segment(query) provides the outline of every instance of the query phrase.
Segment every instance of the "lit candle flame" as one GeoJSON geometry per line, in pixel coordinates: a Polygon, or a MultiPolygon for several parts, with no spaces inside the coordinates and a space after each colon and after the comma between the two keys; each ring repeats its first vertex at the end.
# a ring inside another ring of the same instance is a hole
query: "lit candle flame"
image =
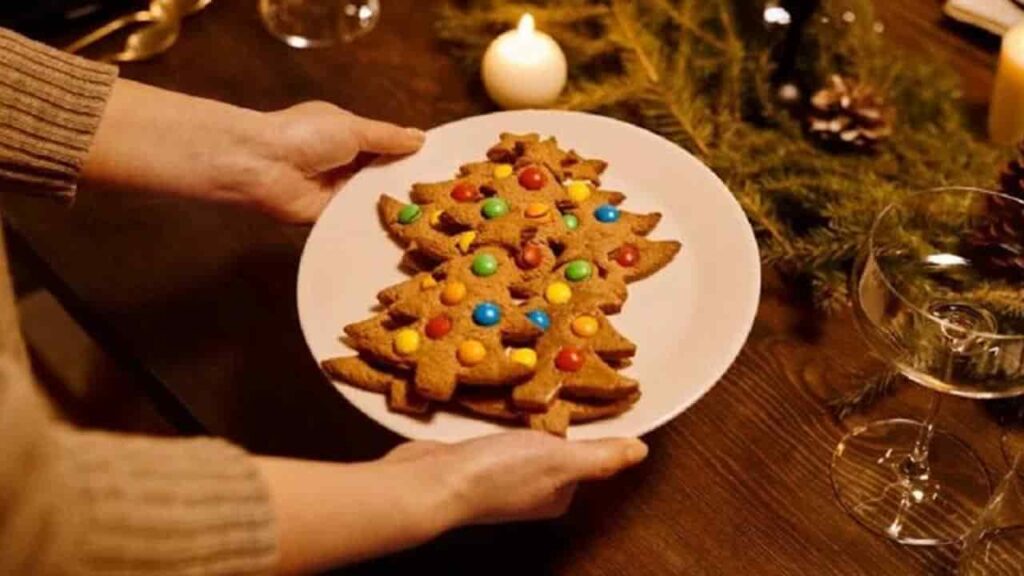
{"type": "Polygon", "coordinates": [[[531,13],[526,12],[519,20],[517,28],[518,33],[522,36],[529,36],[533,34],[535,30],[535,20],[531,13]]]}

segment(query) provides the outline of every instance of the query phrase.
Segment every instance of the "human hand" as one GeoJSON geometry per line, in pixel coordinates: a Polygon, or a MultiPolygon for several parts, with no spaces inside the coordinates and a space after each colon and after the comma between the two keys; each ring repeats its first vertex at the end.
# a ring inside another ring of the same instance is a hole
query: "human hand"
{"type": "Polygon", "coordinates": [[[360,152],[394,155],[410,154],[422,146],[425,136],[422,131],[360,117],[326,102],[306,102],[281,111],[267,114],[269,138],[274,143],[263,152],[266,165],[251,174],[255,177],[244,186],[249,200],[254,206],[284,221],[308,222],[315,220],[338,188],[352,173],[353,163],[360,152]]]}
{"type": "Polygon", "coordinates": [[[360,117],[326,102],[306,102],[278,112],[264,113],[123,80],[117,80],[82,168],[83,179],[125,190],[234,203],[252,207],[288,222],[309,222],[315,220],[340,184],[352,173],[359,152],[386,154],[407,154],[418,150],[425,139],[422,132],[360,117]]]}
{"type": "Polygon", "coordinates": [[[450,489],[450,499],[455,525],[492,523],[558,517],[567,510],[578,482],[607,478],[643,460],[647,454],[647,446],[638,439],[613,439],[572,442],[537,431],[517,431],[484,437],[455,444],[428,442],[412,442],[398,446],[383,459],[412,467],[411,473],[423,482],[445,485],[450,489]]]}

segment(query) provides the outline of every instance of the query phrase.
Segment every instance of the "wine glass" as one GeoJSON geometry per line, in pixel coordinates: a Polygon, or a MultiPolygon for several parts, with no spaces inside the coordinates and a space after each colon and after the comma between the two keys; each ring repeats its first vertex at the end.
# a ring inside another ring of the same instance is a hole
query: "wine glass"
{"type": "Polygon", "coordinates": [[[1024,469],[1024,456],[1017,452],[1006,475],[996,489],[992,498],[980,516],[975,526],[965,538],[957,572],[958,576],[1010,576],[1024,574],[1024,489],[1022,473],[1024,469]]]}
{"type": "Polygon", "coordinates": [[[379,0],[260,0],[259,9],[262,20],[268,31],[289,45],[296,48],[310,48],[331,46],[339,39],[345,42],[350,42],[370,32],[376,25],[379,19],[381,9],[379,0]]]}
{"type": "Polygon", "coordinates": [[[1015,246],[1005,235],[1023,234],[1024,203],[1008,196],[973,188],[951,187],[907,194],[881,211],[859,256],[850,282],[855,322],[872,349],[909,380],[936,391],[925,420],[891,419],[873,422],[848,434],[834,450],[831,473],[835,495],[847,512],[863,525],[888,538],[909,545],[940,545],[958,541],[968,532],[989,498],[991,486],[985,467],[971,448],[955,437],[936,428],[935,423],[944,393],[969,398],[1002,398],[1024,394],[1024,316],[1019,282],[1014,272],[1021,270],[1006,251],[1015,246]]]}

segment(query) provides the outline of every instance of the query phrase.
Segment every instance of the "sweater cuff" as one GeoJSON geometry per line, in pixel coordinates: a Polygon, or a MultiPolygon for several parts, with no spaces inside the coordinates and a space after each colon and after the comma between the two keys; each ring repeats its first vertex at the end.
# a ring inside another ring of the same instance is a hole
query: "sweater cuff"
{"type": "Polygon", "coordinates": [[[59,198],[70,198],[74,194],[81,167],[98,126],[117,73],[116,67],[82,59],[24,38],[0,27],[0,92],[3,96],[0,106],[0,179],[23,185],[30,191],[59,198]]]}
{"type": "Polygon", "coordinates": [[[75,535],[70,543],[76,566],[69,572],[80,574],[271,574],[276,565],[276,537],[268,490],[257,467],[242,450],[216,439],[156,439],[66,430],[57,434],[64,468],[59,476],[75,502],[76,518],[70,519],[75,535]]]}

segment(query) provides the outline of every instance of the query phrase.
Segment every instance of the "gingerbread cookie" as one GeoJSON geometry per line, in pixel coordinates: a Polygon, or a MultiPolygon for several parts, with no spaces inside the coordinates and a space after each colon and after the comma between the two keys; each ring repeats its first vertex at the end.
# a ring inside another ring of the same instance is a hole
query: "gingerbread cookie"
{"type": "Polygon", "coordinates": [[[345,331],[355,349],[388,366],[411,370],[416,391],[425,397],[437,400],[448,400],[454,392],[457,384],[507,385],[526,378],[532,370],[505,357],[505,345],[528,341],[541,333],[511,298],[507,287],[519,274],[509,255],[498,249],[482,249],[472,254],[447,262],[429,274],[421,274],[406,282],[384,290],[378,297],[388,308],[378,317],[346,327],[345,331]]]}
{"type": "Polygon", "coordinates": [[[563,434],[570,423],[617,415],[630,407],[639,396],[639,383],[619,373],[637,352],[634,344],[614,329],[606,314],[618,313],[627,298],[627,283],[651,275],[671,261],[681,248],[677,241],[655,241],[647,238],[661,220],[661,214],[635,214],[622,208],[626,195],[599,187],[606,163],[560,149],[556,140],[532,134],[502,134],[499,143],[487,151],[487,160],[462,164],[455,178],[441,182],[413,184],[410,203],[382,195],[378,212],[385,229],[406,248],[401,266],[413,274],[409,280],[382,290],[377,296],[383,311],[373,318],[344,327],[348,343],[360,356],[328,360],[323,367],[330,376],[361,388],[387,394],[392,410],[414,413],[454,405],[475,414],[563,434]]]}

